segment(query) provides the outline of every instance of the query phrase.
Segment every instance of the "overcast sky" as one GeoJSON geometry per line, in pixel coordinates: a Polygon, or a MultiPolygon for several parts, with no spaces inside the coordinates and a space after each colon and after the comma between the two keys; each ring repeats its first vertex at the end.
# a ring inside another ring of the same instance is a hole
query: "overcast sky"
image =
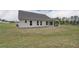
{"type": "MultiPolygon", "coordinates": [[[[79,16],[79,10],[28,10],[31,12],[40,13],[45,14],[52,18],[53,17],[69,17],[75,15],[79,16]]],[[[8,20],[11,20],[9,21],[14,20],[14,21],[18,20],[18,11],[16,10],[0,10],[0,18],[8,20]]]]}
{"type": "Polygon", "coordinates": [[[50,17],[52,18],[53,17],[68,17],[76,15],[79,16],[79,10],[49,10],[37,11],[39,10],[35,11],[32,10],[32,12],[34,12],[46,14],[50,17]]]}
{"type": "Polygon", "coordinates": [[[0,18],[5,19],[10,21],[14,20],[14,21],[18,20],[18,11],[16,10],[0,10],[0,18]]]}

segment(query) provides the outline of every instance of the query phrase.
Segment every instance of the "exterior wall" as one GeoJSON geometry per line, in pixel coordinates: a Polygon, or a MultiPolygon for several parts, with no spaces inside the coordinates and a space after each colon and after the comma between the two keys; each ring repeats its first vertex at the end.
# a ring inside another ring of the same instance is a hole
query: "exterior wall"
{"type": "Polygon", "coordinates": [[[42,26],[47,26],[46,23],[46,21],[42,21],[42,26]]]}
{"type": "Polygon", "coordinates": [[[42,21],[42,25],[40,25],[40,21],[38,20],[39,21],[39,25],[37,25],[37,21],[33,20],[32,23],[31,27],[30,25],[30,19],[29,21],[28,19],[26,24],[24,20],[23,20],[21,21],[18,23],[17,23],[19,28],[23,28],[34,27],[41,27],[48,26],[50,25],[46,25],[46,21],[42,21]]]}

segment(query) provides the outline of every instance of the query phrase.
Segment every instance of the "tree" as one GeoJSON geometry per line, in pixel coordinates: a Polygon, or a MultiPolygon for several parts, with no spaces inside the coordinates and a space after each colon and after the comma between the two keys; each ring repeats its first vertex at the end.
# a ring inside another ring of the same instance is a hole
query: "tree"
{"type": "Polygon", "coordinates": [[[2,19],[3,22],[5,22],[5,19],[2,19]]]}

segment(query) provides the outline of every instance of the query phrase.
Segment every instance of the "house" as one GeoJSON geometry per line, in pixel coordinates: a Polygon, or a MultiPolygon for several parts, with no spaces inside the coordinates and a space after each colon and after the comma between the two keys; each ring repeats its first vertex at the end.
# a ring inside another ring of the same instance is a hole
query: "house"
{"type": "Polygon", "coordinates": [[[53,26],[54,23],[52,19],[46,15],[37,13],[31,12],[20,10],[18,12],[18,16],[19,22],[17,23],[17,27],[21,28],[25,28],[36,27],[42,27],[53,26]]]}

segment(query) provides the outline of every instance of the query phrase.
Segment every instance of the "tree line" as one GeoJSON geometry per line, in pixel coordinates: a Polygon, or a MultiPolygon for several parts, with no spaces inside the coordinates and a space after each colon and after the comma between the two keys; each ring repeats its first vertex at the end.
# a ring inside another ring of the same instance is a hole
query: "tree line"
{"type": "Polygon", "coordinates": [[[8,22],[11,23],[15,23],[17,21],[9,21],[5,19],[1,19],[0,17],[0,21],[2,22],[6,22],[4,23],[8,22]]]}
{"type": "Polygon", "coordinates": [[[77,16],[73,16],[69,17],[63,17],[61,18],[57,17],[52,19],[59,21],[60,25],[66,24],[66,25],[70,24],[75,25],[79,25],[79,17],[77,16]]]}

